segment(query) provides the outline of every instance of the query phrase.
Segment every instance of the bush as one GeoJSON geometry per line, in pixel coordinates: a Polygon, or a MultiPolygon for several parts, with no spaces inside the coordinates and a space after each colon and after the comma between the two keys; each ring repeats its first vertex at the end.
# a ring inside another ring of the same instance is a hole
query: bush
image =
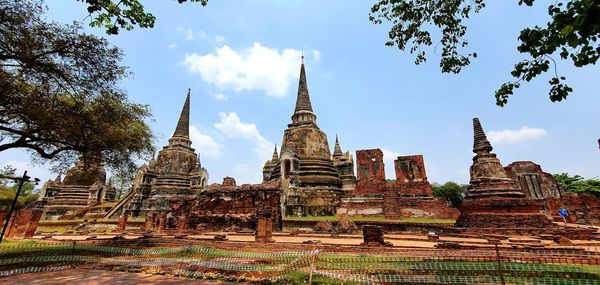
{"type": "Polygon", "coordinates": [[[450,181],[442,185],[436,184],[432,184],[433,196],[447,201],[450,207],[458,208],[462,204],[466,190],[466,185],[460,185],[454,182],[450,181]]]}
{"type": "Polygon", "coordinates": [[[314,230],[317,232],[330,232],[333,230],[333,226],[331,222],[329,221],[323,221],[319,222],[315,225],[314,230]]]}
{"type": "Polygon", "coordinates": [[[351,220],[349,218],[347,215],[343,215],[338,222],[335,229],[337,233],[354,233],[358,228],[355,223],[351,220]]]}

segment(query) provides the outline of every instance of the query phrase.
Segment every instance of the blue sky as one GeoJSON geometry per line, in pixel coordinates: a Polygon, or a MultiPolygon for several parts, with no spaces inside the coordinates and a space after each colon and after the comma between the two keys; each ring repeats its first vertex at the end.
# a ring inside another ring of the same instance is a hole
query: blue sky
{"type": "MultiPolygon", "coordinates": [[[[478,57],[458,75],[441,73],[437,56],[428,48],[428,63],[414,66],[414,57],[393,47],[386,47],[388,25],[374,25],[367,20],[372,1],[210,1],[206,8],[196,4],[177,5],[175,1],[147,1],[142,1],[157,18],[155,28],[135,30],[108,37],[110,42],[122,48],[126,55],[124,64],[136,75],[122,84],[133,100],[150,105],[155,116],[151,126],[158,136],[156,147],[164,146],[173,131],[188,88],[192,88],[191,109],[192,141],[210,175],[210,183],[221,182],[224,176],[234,176],[239,183],[260,183],[262,165],[272,152],[273,144],[279,144],[294,108],[301,52],[304,51],[310,95],[319,126],[328,136],[331,149],[337,133],[343,150],[379,148],[384,149],[388,179],[394,177],[392,161],[397,155],[423,154],[430,182],[456,181],[466,184],[472,156],[472,117],[479,117],[503,165],[519,160],[533,160],[549,173],[567,172],[591,178],[600,176],[600,152],[597,141],[600,136],[600,86],[598,66],[576,69],[568,63],[559,63],[558,70],[575,90],[567,101],[552,104],[547,97],[549,75],[544,75],[520,88],[503,109],[495,106],[494,91],[509,79],[512,65],[524,57],[516,51],[518,31],[527,26],[542,25],[547,21],[546,8],[541,1],[533,7],[519,7],[515,1],[487,1],[486,9],[468,19],[469,29],[466,37],[470,44],[468,51],[477,51],[478,57]]],[[[74,0],[49,1],[48,18],[60,22],[80,21],[86,17],[84,4],[74,0]]],[[[26,153],[14,150],[1,153],[0,165],[11,164],[44,180],[55,177],[43,166],[32,166],[26,153]]],[[[88,28],[85,22],[87,32],[104,36],[104,30],[88,28]]]]}

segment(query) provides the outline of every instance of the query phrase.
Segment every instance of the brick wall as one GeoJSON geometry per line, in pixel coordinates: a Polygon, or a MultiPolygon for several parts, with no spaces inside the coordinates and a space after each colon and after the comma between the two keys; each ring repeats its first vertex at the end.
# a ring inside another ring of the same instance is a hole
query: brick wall
{"type": "Polygon", "coordinates": [[[600,225],[600,199],[593,195],[587,194],[565,193],[562,198],[557,198],[549,199],[547,203],[547,209],[551,214],[555,221],[562,221],[558,213],[558,210],[563,207],[568,211],[569,214],[568,221],[581,224],[600,225]]]}
{"type": "Polygon", "coordinates": [[[229,186],[214,184],[207,187],[198,197],[191,196],[171,198],[171,207],[173,211],[167,224],[167,228],[188,229],[192,231],[200,227],[208,229],[256,229],[258,217],[265,217],[271,220],[275,228],[279,228],[281,219],[280,204],[280,188],[274,184],[260,184],[252,185],[246,184],[239,186],[229,186]]]}
{"type": "Polygon", "coordinates": [[[9,238],[27,238],[32,237],[35,233],[38,223],[41,217],[43,212],[39,210],[31,209],[25,209],[14,212],[9,223],[6,236],[9,238]]]}

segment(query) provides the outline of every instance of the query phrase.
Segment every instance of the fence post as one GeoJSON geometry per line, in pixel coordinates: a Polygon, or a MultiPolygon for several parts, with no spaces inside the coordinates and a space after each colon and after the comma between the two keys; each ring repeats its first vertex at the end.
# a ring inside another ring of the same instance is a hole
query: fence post
{"type": "Polygon", "coordinates": [[[312,285],[312,281],[313,271],[315,265],[316,259],[316,254],[313,254],[311,258],[311,262],[309,272],[309,285],[312,285]]]}
{"type": "Polygon", "coordinates": [[[501,284],[504,285],[505,285],[505,281],[504,279],[503,272],[501,264],[500,256],[498,246],[499,241],[494,243],[495,250],[497,263],[497,272],[500,279],[501,284]]]}

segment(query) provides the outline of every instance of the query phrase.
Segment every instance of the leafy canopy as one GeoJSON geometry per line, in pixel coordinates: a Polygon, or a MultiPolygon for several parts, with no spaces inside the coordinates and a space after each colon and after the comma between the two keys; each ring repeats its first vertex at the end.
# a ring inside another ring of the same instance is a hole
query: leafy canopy
{"type": "MultiPolygon", "coordinates": [[[[502,84],[495,94],[497,106],[505,106],[516,88],[520,87],[523,81],[528,82],[540,75],[551,70],[553,75],[549,82],[550,86],[549,97],[552,102],[562,101],[574,90],[565,83],[566,78],[558,74],[555,58],[570,60],[577,67],[595,64],[600,56],[600,45],[598,41],[600,34],[600,2],[596,0],[575,0],[563,1],[559,0],[548,6],[548,13],[552,20],[543,27],[536,26],[522,30],[519,36],[520,44],[516,49],[530,57],[517,63],[511,73],[516,80],[502,84]]],[[[441,33],[441,40],[435,46],[442,45],[440,65],[443,73],[458,73],[478,55],[474,52],[465,52],[469,42],[464,38],[468,27],[462,22],[473,12],[478,13],[485,7],[484,0],[381,0],[372,6],[370,20],[376,24],[381,24],[385,21],[392,23],[387,46],[396,46],[401,50],[408,50],[412,54],[417,53],[415,63],[419,64],[426,61],[426,54],[423,48],[434,44],[431,34],[434,29],[441,33]]],[[[532,6],[535,0],[519,0],[518,4],[532,6]]]]}
{"type": "MultiPolygon", "coordinates": [[[[0,178],[0,211],[8,211],[16,194],[18,186],[13,180],[5,178],[0,178]]],[[[31,182],[28,182],[23,185],[15,207],[17,209],[19,209],[31,202],[36,201],[39,196],[37,189],[35,189],[35,184],[31,182]]],[[[10,176],[14,177],[16,169],[9,165],[5,165],[0,171],[0,176],[10,176]]]]}
{"type": "MultiPolygon", "coordinates": [[[[121,0],[117,2],[110,0],[76,0],[87,3],[87,10],[92,18],[89,26],[106,28],[106,34],[118,34],[120,28],[127,30],[132,30],[136,25],[142,28],[153,28],[156,18],[154,15],[144,10],[144,6],[137,0],[121,0]]],[[[199,2],[203,6],[207,5],[208,0],[177,0],[180,4],[186,2],[199,2]]]]}
{"type": "Polygon", "coordinates": [[[44,8],[40,2],[0,0],[0,151],[16,148],[31,150],[34,158],[51,159],[65,165],[75,160],[77,156],[86,154],[101,155],[107,166],[113,169],[135,169],[134,161],[153,152],[152,133],[145,120],[151,118],[148,106],[130,102],[125,92],[119,88],[119,83],[130,74],[120,63],[123,56],[121,50],[111,45],[104,39],[82,33],[80,25],[63,25],[43,19],[44,8]]]}
{"type": "Polygon", "coordinates": [[[555,174],[553,175],[556,181],[564,190],[568,192],[581,193],[589,193],[600,197],[600,180],[592,178],[593,179],[586,179],[581,176],[577,175],[572,176],[567,173],[562,173],[560,174],[555,174]]]}
{"type": "Polygon", "coordinates": [[[436,183],[432,184],[432,188],[433,196],[447,201],[449,206],[456,208],[460,207],[464,199],[466,191],[466,185],[460,185],[454,182],[450,181],[440,185],[436,183]]]}

